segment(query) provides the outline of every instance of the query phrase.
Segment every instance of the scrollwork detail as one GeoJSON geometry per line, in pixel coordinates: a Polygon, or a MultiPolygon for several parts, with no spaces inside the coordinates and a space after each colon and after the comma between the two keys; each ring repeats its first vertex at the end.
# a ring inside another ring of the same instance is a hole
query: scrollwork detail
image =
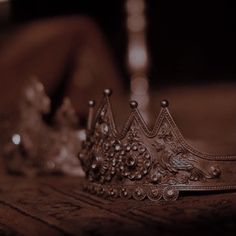
{"type": "Polygon", "coordinates": [[[201,181],[206,181],[204,180],[215,178],[220,176],[221,172],[219,168],[212,166],[209,171],[202,167],[200,161],[191,153],[178,142],[172,132],[171,128],[167,122],[163,122],[161,126],[156,140],[152,144],[157,154],[158,158],[155,159],[149,178],[150,178],[150,182],[157,183],[174,185],[177,184],[188,184],[191,180],[192,182],[201,181]]]}

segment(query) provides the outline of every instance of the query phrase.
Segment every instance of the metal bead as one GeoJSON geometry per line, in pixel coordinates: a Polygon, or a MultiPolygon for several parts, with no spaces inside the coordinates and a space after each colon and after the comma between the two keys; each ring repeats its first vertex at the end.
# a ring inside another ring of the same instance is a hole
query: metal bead
{"type": "Polygon", "coordinates": [[[219,177],[221,175],[221,171],[218,167],[214,166],[212,166],[211,169],[212,173],[214,177],[219,177]]]}
{"type": "Polygon", "coordinates": [[[121,147],[121,146],[117,144],[116,146],[115,144],[115,150],[116,152],[120,151],[121,147]]]}
{"type": "Polygon", "coordinates": [[[162,189],[156,188],[150,188],[147,193],[148,198],[152,201],[159,201],[162,197],[162,189]]]}
{"type": "Polygon", "coordinates": [[[159,173],[151,175],[151,182],[156,183],[158,183],[159,182],[161,178],[161,174],[159,173]]]}
{"type": "Polygon", "coordinates": [[[146,153],[145,156],[146,159],[150,159],[150,154],[148,153],[146,153]]]}
{"type": "Polygon", "coordinates": [[[127,166],[132,167],[136,164],[136,160],[132,157],[128,157],[126,161],[127,166]]]}
{"type": "Polygon", "coordinates": [[[174,190],[173,189],[169,189],[167,192],[168,197],[169,196],[173,196],[174,194],[174,190]]]}
{"type": "Polygon", "coordinates": [[[84,158],[86,156],[82,153],[79,153],[79,158],[80,160],[84,158]]]}
{"type": "Polygon", "coordinates": [[[88,105],[90,107],[94,107],[95,105],[95,101],[93,100],[89,100],[88,105]]]}
{"type": "Polygon", "coordinates": [[[138,103],[135,101],[130,101],[130,106],[133,110],[134,109],[138,107],[138,103]]]}
{"type": "Polygon", "coordinates": [[[125,151],[123,149],[120,154],[123,156],[125,155],[125,151]]]}
{"type": "Polygon", "coordinates": [[[144,176],[146,174],[147,174],[148,171],[145,169],[143,171],[144,176]]]}
{"type": "Polygon", "coordinates": [[[96,169],[97,167],[97,165],[95,163],[91,165],[92,170],[93,169],[96,169]]]}
{"type": "Polygon", "coordinates": [[[146,193],[145,192],[142,188],[139,187],[134,190],[133,195],[134,199],[138,200],[142,200],[146,197],[146,193]]]}
{"type": "Polygon", "coordinates": [[[161,107],[164,108],[168,107],[169,106],[169,102],[166,100],[162,100],[161,103],[161,107]]]}
{"type": "Polygon", "coordinates": [[[109,177],[108,175],[106,178],[107,181],[110,181],[111,179],[110,175],[109,177]]]}
{"type": "Polygon", "coordinates": [[[146,149],[145,147],[140,147],[138,151],[140,154],[144,153],[146,149]]]}
{"type": "Polygon", "coordinates": [[[110,89],[105,89],[103,92],[104,96],[106,96],[110,97],[112,94],[112,90],[110,89]]]}
{"type": "Polygon", "coordinates": [[[109,130],[109,126],[105,123],[102,123],[101,126],[101,132],[104,134],[108,134],[109,130]]]}
{"type": "Polygon", "coordinates": [[[141,179],[142,177],[141,173],[140,175],[139,173],[137,176],[137,179],[141,179]]]}
{"type": "Polygon", "coordinates": [[[128,152],[131,150],[131,146],[127,146],[126,149],[127,153],[128,152]]]}
{"type": "Polygon", "coordinates": [[[147,167],[150,167],[151,164],[150,161],[146,161],[145,163],[147,167]]]}
{"type": "Polygon", "coordinates": [[[177,199],[179,195],[179,190],[175,189],[174,187],[168,186],[164,188],[163,192],[163,196],[164,200],[169,201],[173,201],[177,200],[177,199]]]}

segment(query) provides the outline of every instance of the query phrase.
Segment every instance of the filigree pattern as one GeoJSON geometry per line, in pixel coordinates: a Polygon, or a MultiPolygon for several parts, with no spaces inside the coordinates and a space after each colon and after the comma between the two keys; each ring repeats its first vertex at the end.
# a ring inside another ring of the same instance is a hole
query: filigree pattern
{"type": "Polygon", "coordinates": [[[83,151],[79,154],[88,177],[93,182],[84,188],[90,192],[105,197],[110,197],[133,198],[137,200],[142,200],[146,198],[155,201],[162,199],[169,201],[173,201],[177,199],[179,195],[179,191],[192,190],[210,190],[231,189],[236,188],[235,182],[229,186],[228,182],[233,180],[221,174],[230,162],[235,164],[236,158],[228,156],[222,157],[200,153],[187,145],[170,114],[167,107],[169,102],[165,101],[161,103],[162,109],[153,131],[150,131],[141,116],[134,101],[130,103],[132,110],[124,128],[120,133],[116,129],[115,124],[110,106],[109,97],[111,93],[108,89],[104,91],[105,98],[93,122],[92,129],[88,131],[87,139],[83,145],[83,151]]]}
{"type": "MultiPolygon", "coordinates": [[[[86,168],[89,172],[89,179],[92,181],[97,180],[102,183],[110,181],[115,174],[119,177],[127,178],[131,180],[139,180],[149,172],[151,165],[151,156],[147,149],[141,142],[136,128],[131,128],[127,135],[127,138],[123,139],[119,139],[114,137],[109,131],[111,128],[109,124],[108,119],[105,115],[106,113],[104,108],[98,117],[98,121],[95,125],[95,131],[92,139],[94,142],[89,141],[89,146],[87,141],[85,144],[86,153],[81,153],[80,157],[86,156],[87,162],[90,162],[90,168],[86,168]]],[[[84,163],[85,167],[87,165],[84,163]]]]}
{"type": "Polygon", "coordinates": [[[220,170],[216,167],[214,167],[215,173],[211,170],[205,170],[191,153],[175,140],[175,138],[171,129],[167,122],[163,122],[158,133],[157,138],[152,144],[156,151],[158,156],[155,160],[152,170],[151,179],[152,182],[164,183],[173,185],[174,184],[185,184],[190,182],[188,181],[204,181],[204,180],[218,177],[220,174],[220,170]]]}
{"type": "Polygon", "coordinates": [[[116,158],[119,147],[119,143],[115,140],[110,132],[111,127],[109,125],[107,117],[105,116],[106,112],[106,107],[104,107],[97,118],[97,122],[95,126],[94,134],[83,144],[83,152],[80,153],[80,157],[83,166],[89,177],[90,181],[98,181],[102,183],[104,182],[111,181],[112,177],[115,175],[116,171],[117,158],[116,158]]]}
{"type": "Polygon", "coordinates": [[[124,177],[126,177],[130,179],[131,180],[138,180],[142,179],[143,176],[147,175],[150,169],[151,165],[151,156],[149,152],[145,146],[141,141],[140,137],[138,134],[137,128],[132,127],[134,128],[131,128],[127,135],[127,139],[122,141],[123,144],[120,153],[118,162],[118,166],[120,174],[124,177]]]}

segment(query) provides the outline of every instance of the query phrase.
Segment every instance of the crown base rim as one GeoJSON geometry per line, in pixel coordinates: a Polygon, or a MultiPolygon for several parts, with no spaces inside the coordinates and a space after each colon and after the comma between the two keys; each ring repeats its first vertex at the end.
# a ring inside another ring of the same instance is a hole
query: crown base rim
{"type": "Polygon", "coordinates": [[[102,184],[86,181],[84,181],[83,186],[83,191],[93,195],[107,199],[121,199],[125,200],[132,199],[141,201],[145,200],[158,201],[164,200],[165,201],[176,201],[183,192],[190,192],[194,193],[199,192],[212,192],[227,191],[231,191],[236,190],[236,185],[231,185],[223,184],[202,186],[200,185],[179,185],[161,184],[157,185],[147,184],[138,184],[140,185],[134,184],[135,185],[129,184],[118,185],[116,184],[102,184]]]}

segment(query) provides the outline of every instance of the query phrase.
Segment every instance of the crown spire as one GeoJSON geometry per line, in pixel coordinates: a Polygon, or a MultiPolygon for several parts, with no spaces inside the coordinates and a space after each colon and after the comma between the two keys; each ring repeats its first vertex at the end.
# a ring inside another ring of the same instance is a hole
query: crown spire
{"type": "Polygon", "coordinates": [[[88,102],[89,110],[87,125],[87,130],[90,131],[92,127],[92,124],[94,116],[94,112],[95,102],[94,100],[91,100],[88,102]]]}

